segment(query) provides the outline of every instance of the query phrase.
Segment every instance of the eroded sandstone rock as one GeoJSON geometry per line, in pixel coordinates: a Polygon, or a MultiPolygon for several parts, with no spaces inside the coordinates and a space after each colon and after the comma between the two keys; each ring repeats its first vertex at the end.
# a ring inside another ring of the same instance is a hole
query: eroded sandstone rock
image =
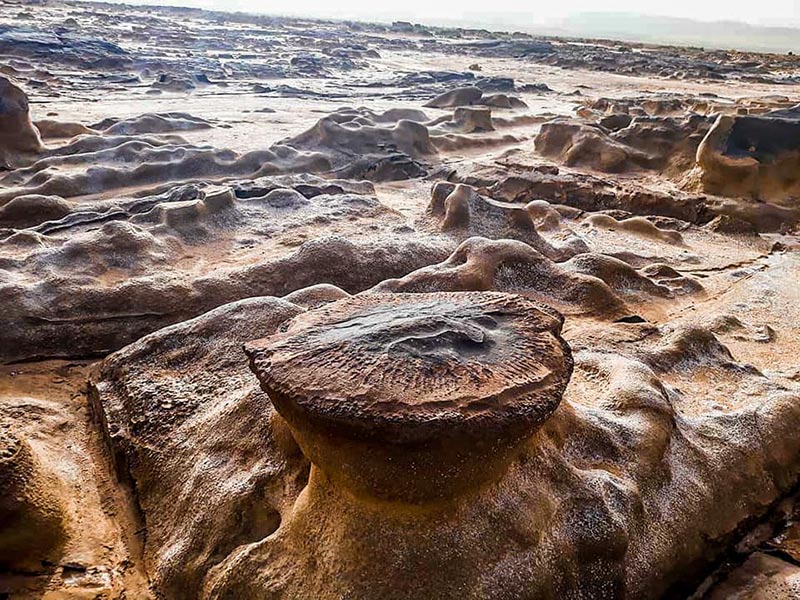
{"type": "Polygon", "coordinates": [[[404,293],[408,292],[497,291],[521,294],[555,307],[563,313],[613,317],[623,316],[627,311],[624,300],[599,278],[568,270],[548,259],[526,244],[515,240],[491,240],[479,237],[473,237],[464,241],[446,261],[419,269],[399,279],[389,279],[374,287],[371,291],[404,293]]]}
{"type": "MultiPolygon", "coordinates": [[[[350,194],[317,194],[311,183],[301,185],[311,199],[292,189],[262,182],[263,188],[181,186],[167,193],[109,206],[102,212],[74,212],[60,220],[39,225],[39,232],[25,231],[0,241],[0,265],[16,272],[0,270],[0,295],[7,307],[0,335],[0,362],[33,357],[103,355],[164,326],[193,317],[230,301],[260,295],[282,295],[320,283],[330,283],[352,292],[362,291],[389,277],[398,276],[446,257],[455,243],[412,235],[411,231],[378,237],[375,230],[360,225],[382,214],[382,228],[402,224],[397,214],[374,198],[350,194]],[[317,226],[342,224],[341,234],[305,240],[302,229],[317,231],[317,226]],[[220,264],[215,244],[229,248],[232,261],[226,265],[220,264]],[[213,257],[210,261],[185,260],[189,256],[199,257],[207,252],[213,257]]],[[[18,219],[21,207],[69,208],[57,199],[31,197],[23,202],[15,201],[2,215],[18,219]]]]}
{"type": "Polygon", "coordinates": [[[9,422],[0,419],[0,524],[0,570],[36,571],[42,569],[44,563],[56,561],[67,536],[67,530],[58,479],[47,471],[47,467],[41,464],[28,441],[14,432],[9,422]]]}
{"type": "Polygon", "coordinates": [[[537,220],[541,218],[542,204],[532,204],[525,205],[510,203],[485,197],[468,185],[439,182],[433,186],[427,213],[435,227],[459,239],[476,236],[517,239],[524,242],[550,259],[558,261],[563,260],[578,253],[588,251],[587,245],[566,227],[555,245],[544,239],[537,231],[537,220]]]}
{"type": "Polygon", "coordinates": [[[141,529],[145,532],[144,559],[148,573],[159,591],[170,598],[195,599],[206,573],[238,547],[271,535],[279,526],[305,482],[308,467],[287,430],[283,434],[272,405],[248,370],[241,344],[255,336],[273,334],[282,322],[299,314],[305,308],[277,298],[249,298],[149,335],[107,358],[91,378],[90,395],[93,412],[109,451],[117,478],[134,489],[141,529]]]}
{"type": "Polygon", "coordinates": [[[297,317],[276,336],[247,345],[251,366],[313,465],[309,483],[278,536],[250,548],[225,563],[211,580],[210,597],[249,598],[273,592],[286,597],[333,597],[338,594],[390,598],[425,594],[448,598],[460,586],[451,579],[481,567],[481,551],[470,544],[473,524],[459,520],[482,488],[501,478],[524,444],[557,407],[572,369],[569,348],[559,336],[561,320],[556,314],[518,296],[490,293],[365,295],[341,301],[297,317]],[[331,513],[343,516],[329,534],[320,537],[318,529],[331,513]],[[306,546],[308,552],[288,571],[284,561],[306,546]],[[433,528],[433,535],[417,538],[413,534],[422,522],[433,528]],[[338,577],[323,584],[320,573],[338,570],[338,577]],[[437,543],[452,535],[450,551],[437,543]],[[416,547],[396,545],[408,535],[416,547]],[[321,571],[313,572],[310,561],[319,560],[321,571]],[[400,588],[388,584],[411,577],[400,588]],[[376,577],[379,563],[385,574],[376,577]]]}
{"type": "MultiPolygon", "coordinates": [[[[785,434],[800,418],[795,392],[772,390],[761,374],[736,361],[727,348],[701,325],[661,332],[647,325],[626,325],[648,331],[653,339],[637,348],[613,331],[576,355],[576,369],[561,405],[518,450],[502,441],[507,430],[490,419],[472,431],[472,414],[479,424],[495,407],[477,401],[493,373],[516,372],[510,364],[497,365],[456,387],[458,402],[443,401],[460,377],[432,377],[441,369],[464,369],[499,352],[516,352],[514,345],[502,349],[491,344],[492,337],[507,335],[504,327],[473,313],[452,313],[448,298],[464,306],[472,298],[509,298],[493,294],[426,294],[385,297],[371,294],[344,300],[301,315],[270,339],[248,345],[253,368],[287,420],[295,438],[313,461],[309,483],[276,533],[229,556],[206,579],[204,595],[213,598],[306,597],[404,598],[431,595],[443,598],[525,597],[578,598],[603,590],[603,597],[664,595],[699,576],[749,515],[760,513],[796,478],[798,442],[785,434]],[[723,413],[676,389],[711,370],[745,388],[723,413]],[[333,383],[325,370],[339,364],[352,365],[353,377],[333,383]],[[486,469],[475,473],[470,460],[455,459],[443,473],[438,471],[460,452],[479,458],[486,469]],[[759,388],[768,398],[757,407],[736,402],[759,388]],[[427,395],[425,381],[444,382],[444,394],[427,395]],[[484,454],[513,457],[502,470],[484,454]],[[495,441],[487,448],[479,436],[491,430],[495,441]],[[410,361],[422,371],[395,370],[410,361]],[[376,394],[385,392],[401,401],[382,401],[376,394]],[[734,481],[741,492],[734,497],[727,490],[734,481]],[[430,487],[430,476],[448,484],[430,487]],[[409,384],[423,393],[411,396],[409,384]]],[[[512,376],[519,391],[530,376],[550,378],[536,366],[512,376]]],[[[551,360],[550,350],[522,360],[551,360]]]]}
{"type": "Polygon", "coordinates": [[[7,77],[0,76],[0,168],[17,167],[44,150],[39,133],[29,117],[29,104],[27,96],[24,91],[7,77]]]}
{"type": "Polygon", "coordinates": [[[534,432],[558,404],[571,368],[568,346],[557,336],[561,319],[523,298],[494,293],[361,295],[334,303],[296,318],[280,335],[246,346],[262,386],[291,427],[296,439],[315,465],[353,493],[387,500],[417,503],[459,494],[494,478],[513,455],[518,442],[534,432]]]}
{"type": "Polygon", "coordinates": [[[796,199],[800,193],[800,186],[796,175],[800,165],[800,120],[795,118],[720,115],[697,150],[697,176],[703,191],[720,195],[773,201],[792,207],[797,207],[796,199]]]}
{"type": "Polygon", "coordinates": [[[662,171],[668,174],[680,174],[692,167],[697,148],[710,126],[709,120],[697,115],[692,115],[681,120],[670,117],[637,116],[623,127],[615,127],[606,120],[606,126],[590,125],[562,120],[555,120],[544,124],[535,140],[536,148],[542,155],[556,159],[569,166],[581,166],[609,173],[620,173],[644,169],[662,171]],[[606,129],[611,124],[612,132],[606,129]]]}

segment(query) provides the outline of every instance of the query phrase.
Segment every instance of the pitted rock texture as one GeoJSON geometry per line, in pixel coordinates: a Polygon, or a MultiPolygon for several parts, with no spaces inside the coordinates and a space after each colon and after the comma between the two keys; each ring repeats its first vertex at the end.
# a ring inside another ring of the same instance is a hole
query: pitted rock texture
{"type": "Polygon", "coordinates": [[[305,308],[276,298],[251,298],[221,307],[202,316],[151,334],[106,359],[91,378],[90,391],[93,411],[111,455],[117,478],[135,488],[141,527],[146,533],[143,559],[158,591],[171,598],[197,598],[197,590],[208,571],[236,548],[274,533],[304,484],[308,466],[289,434],[274,424],[274,408],[249,371],[241,345],[254,336],[273,334],[282,322],[302,312],[305,308]]]}

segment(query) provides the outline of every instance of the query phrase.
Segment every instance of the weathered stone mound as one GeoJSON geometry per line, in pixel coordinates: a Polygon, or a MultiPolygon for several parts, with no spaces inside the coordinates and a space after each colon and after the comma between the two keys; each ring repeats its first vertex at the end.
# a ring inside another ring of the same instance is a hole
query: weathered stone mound
{"type": "Polygon", "coordinates": [[[342,109],[321,119],[309,130],[292,138],[284,140],[279,144],[294,149],[324,155],[330,163],[332,169],[339,177],[369,179],[375,181],[405,179],[426,174],[425,162],[437,157],[437,150],[431,142],[427,127],[415,119],[422,117],[417,110],[407,114],[403,111],[390,111],[386,113],[375,113],[367,109],[342,109]]]}
{"type": "Polygon", "coordinates": [[[494,198],[517,203],[526,203],[539,199],[544,199],[553,204],[560,204],[584,211],[592,212],[611,209],[624,211],[637,215],[660,215],[677,218],[689,222],[702,224],[712,220],[713,214],[700,196],[687,194],[670,194],[654,190],[620,186],[610,178],[584,173],[560,172],[557,167],[551,167],[546,170],[514,169],[490,169],[476,180],[485,186],[494,198]]]}
{"type": "Polygon", "coordinates": [[[94,413],[112,457],[118,479],[134,487],[143,530],[145,567],[157,588],[169,598],[197,598],[199,585],[206,573],[239,546],[270,536],[285,518],[307,477],[308,466],[288,432],[282,432],[272,405],[248,370],[241,344],[254,337],[272,335],[281,323],[305,310],[301,306],[275,298],[251,298],[224,306],[197,318],[163,329],[108,357],[91,378],[91,400],[94,413]]]}
{"type": "Polygon", "coordinates": [[[560,120],[544,123],[535,140],[536,150],[543,155],[558,160],[569,166],[579,166],[609,173],[619,173],[639,169],[657,170],[672,173],[680,173],[692,167],[697,148],[711,124],[704,118],[694,115],[680,121],[669,117],[635,117],[623,127],[613,127],[609,130],[602,125],[589,125],[560,120]]]}
{"type": "Polygon", "coordinates": [[[588,247],[566,228],[558,246],[553,246],[537,232],[537,221],[541,219],[542,206],[514,204],[483,197],[468,185],[441,182],[434,185],[427,213],[436,228],[461,240],[474,236],[517,239],[524,242],[545,256],[556,261],[565,260],[577,253],[588,251],[588,247]]]}
{"type": "Polygon", "coordinates": [[[55,139],[73,138],[79,135],[94,135],[99,132],[78,122],[65,122],[48,119],[43,119],[35,121],[35,128],[39,131],[41,138],[46,140],[55,139]]]}
{"type": "Polygon", "coordinates": [[[497,476],[512,456],[519,441],[532,434],[558,405],[571,370],[570,350],[558,336],[562,320],[523,298],[493,293],[453,294],[428,294],[358,295],[299,316],[274,337],[249,344],[246,349],[261,385],[287,422],[305,454],[332,479],[357,494],[404,502],[424,502],[459,494],[497,476]]]}
{"type": "Polygon", "coordinates": [[[446,108],[461,107],[473,105],[483,105],[498,108],[526,108],[527,106],[523,101],[518,98],[499,93],[495,94],[484,94],[484,90],[478,87],[470,86],[457,88],[441,94],[424,104],[425,107],[438,108],[446,108]]]}
{"type": "Polygon", "coordinates": [[[38,29],[1,24],[0,29],[0,51],[3,55],[40,60],[52,64],[81,68],[90,71],[100,68],[123,68],[132,62],[131,56],[117,44],[95,37],[86,36],[63,27],[38,29]]]}
{"type": "Polygon", "coordinates": [[[641,272],[629,264],[619,259],[601,254],[587,253],[575,256],[561,265],[565,269],[573,273],[581,273],[600,279],[620,296],[631,302],[652,302],[654,299],[672,297],[674,292],[675,288],[664,285],[654,280],[644,268],[641,272]]]}
{"type": "Polygon", "coordinates": [[[794,118],[720,115],[697,151],[697,171],[695,175],[703,191],[724,196],[741,197],[758,200],[767,200],[794,207],[798,206],[797,199],[800,195],[800,183],[797,176],[800,165],[800,119],[794,118]]]}
{"type": "Polygon", "coordinates": [[[581,166],[605,172],[617,173],[639,168],[651,168],[655,161],[653,156],[615,140],[598,127],[562,121],[554,121],[543,124],[535,139],[536,150],[544,156],[557,160],[568,166],[581,166]]]}
{"type": "Polygon", "coordinates": [[[0,423],[0,488],[4,491],[0,496],[0,570],[40,570],[45,562],[56,560],[67,536],[58,482],[39,461],[34,451],[26,439],[19,436],[4,418],[0,423]]]}
{"type": "Polygon", "coordinates": [[[75,206],[58,196],[44,196],[43,195],[19,195],[6,204],[0,207],[0,228],[21,229],[37,225],[45,221],[58,220],[68,216],[75,206]]]}
{"type": "Polygon", "coordinates": [[[327,158],[319,153],[299,151],[284,145],[276,145],[268,150],[256,150],[241,154],[232,151],[192,145],[178,137],[172,136],[84,135],[73,139],[66,145],[51,149],[27,167],[0,176],[0,206],[21,195],[53,195],[68,198],[90,196],[110,196],[121,188],[148,188],[161,191],[171,186],[195,181],[276,175],[300,172],[321,172],[330,170],[331,166],[327,158]]]}
{"type": "Polygon", "coordinates": [[[660,229],[649,220],[643,217],[630,217],[619,220],[609,215],[603,214],[596,214],[588,216],[587,220],[592,226],[611,230],[618,230],[627,232],[644,237],[653,239],[673,244],[683,244],[683,238],[679,232],[667,229],[660,229]]]}
{"type": "Polygon", "coordinates": [[[491,356],[508,351],[490,344],[494,337],[527,333],[532,344],[543,334],[528,330],[527,319],[536,316],[538,307],[507,320],[463,309],[475,298],[504,296],[466,294],[381,296],[372,294],[344,300],[299,316],[275,336],[248,346],[253,367],[312,465],[307,486],[276,532],[233,553],[208,575],[202,598],[257,598],[268,592],[288,597],[397,599],[424,596],[447,598],[523,597],[578,598],[608,590],[608,597],[673,595],[698,578],[748,516],[761,513],[797,478],[800,443],[789,434],[800,420],[796,391],[775,388],[751,367],[736,362],[729,350],[705,328],[690,325],[663,332],[646,325],[623,325],[587,342],[593,346],[576,353],[574,374],[561,405],[522,446],[495,441],[488,447],[475,440],[466,447],[493,475],[489,484],[475,490],[471,460],[458,460],[464,410],[473,401],[479,420],[491,408],[480,401],[486,391],[470,376],[463,382],[468,391],[453,406],[446,392],[428,398],[425,387],[470,371],[470,365],[487,363],[476,377],[493,381],[507,369],[516,387],[502,398],[514,406],[532,376],[546,382],[564,372],[550,361],[559,354],[546,349],[519,361],[546,361],[516,373],[504,360],[499,366],[491,356]],[[765,392],[762,403],[710,409],[688,383],[705,378],[712,369],[743,388],[735,396],[765,392]],[[351,365],[357,385],[331,384],[327,364],[351,365]],[[437,486],[434,496],[424,482],[444,464],[452,486],[437,486]],[[375,419],[385,435],[373,435],[361,425],[375,419]],[[450,365],[454,374],[444,378],[433,376],[450,365]],[[421,443],[433,431],[440,431],[432,443],[421,443]],[[398,371],[395,360],[417,369],[398,371]],[[417,425],[420,409],[430,418],[417,425]],[[400,468],[419,458],[415,469],[400,468]],[[635,346],[629,341],[639,327],[635,346]]]}
{"type": "Polygon", "coordinates": [[[629,264],[613,257],[594,253],[578,254],[566,262],[554,263],[521,242],[510,240],[489,240],[485,238],[475,237],[464,241],[446,261],[419,269],[399,279],[387,280],[374,287],[372,291],[410,292],[492,290],[522,294],[555,307],[564,314],[592,316],[607,319],[620,319],[631,315],[631,306],[650,305],[662,298],[670,298],[703,290],[700,283],[665,266],[655,264],[636,269],[629,264]]]}
{"type": "Polygon", "coordinates": [[[494,94],[484,94],[479,101],[478,104],[490,107],[499,108],[518,109],[527,108],[527,103],[516,97],[501,93],[496,93],[494,94]]]}
{"type": "Polygon", "coordinates": [[[213,124],[208,120],[186,113],[175,112],[177,113],[152,113],[126,119],[109,119],[91,126],[92,129],[101,130],[108,135],[133,135],[167,133],[177,131],[191,131],[211,128],[213,124]]]}
{"type": "Polygon", "coordinates": [[[490,132],[495,130],[491,112],[490,110],[485,108],[463,107],[455,108],[452,118],[447,117],[428,123],[428,127],[436,126],[436,129],[431,129],[431,133],[450,132],[467,134],[472,133],[490,132]]]}
{"type": "Polygon", "coordinates": [[[0,75],[0,171],[19,166],[43,151],[44,147],[38,131],[31,121],[29,114],[29,103],[25,92],[8,78],[0,75]]]}
{"type": "Polygon", "coordinates": [[[593,274],[584,274],[575,268],[569,269],[546,258],[527,244],[514,240],[489,240],[485,238],[475,237],[465,240],[446,261],[419,269],[400,279],[389,279],[373,288],[371,292],[420,293],[438,291],[478,291],[489,290],[520,294],[552,306],[569,315],[584,315],[608,318],[620,318],[630,313],[623,299],[602,280],[593,274]]]}
{"type": "Polygon", "coordinates": [[[352,292],[362,291],[389,277],[396,277],[446,257],[455,243],[441,239],[421,238],[410,229],[384,236],[362,225],[380,219],[386,232],[403,224],[399,216],[372,197],[349,194],[318,194],[319,186],[297,182],[311,197],[263,180],[259,185],[239,186],[241,199],[229,188],[182,187],[160,196],[131,201],[100,213],[76,212],[0,240],[0,297],[8,307],[1,320],[0,360],[7,361],[40,356],[93,356],[115,350],[156,329],[197,315],[225,303],[256,295],[281,295],[319,283],[331,283],[352,292]],[[335,227],[339,234],[306,240],[303,231],[316,231],[320,224],[335,227]],[[220,264],[219,248],[229,248],[229,259],[220,264]]]}

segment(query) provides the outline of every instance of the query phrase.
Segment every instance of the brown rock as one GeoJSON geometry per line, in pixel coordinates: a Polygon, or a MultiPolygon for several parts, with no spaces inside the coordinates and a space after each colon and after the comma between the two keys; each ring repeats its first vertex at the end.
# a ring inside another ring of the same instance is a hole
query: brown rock
{"type": "Polygon", "coordinates": [[[8,423],[0,422],[0,520],[0,569],[30,570],[41,569],[43,561],[52,561],[57,558],[66,538],[63,510],[59,497],[57,480],[45,471],[28,442],[14,433],[8,423]]]}
{"type": "Polygon", "coordinates": [[[284,332],[246,346],[252,368],[307,456],[334,481],[358,494],[414,503],[457,494],[497,477],[514,454],[520,442],[530,436],[557,407],[571,371],[569,347],[559,338],[560,317],[519,296],[494,293],[358,295],[296,317],[284,332]]]}
{"type": "Polygon", "coordinates": [[[25,92],[8,78],[0,76],[0,165],[17,166],[25,162],[22,157],[38,154],[44,150],[39,133],[31,121],[29,114],[29,103],[25,92]]]}
{"type": "Polygon", "coordinates": [[[786,206],[797,207],[796,199],[800,190],[796,175],[800,164],[800,119],[765,116],[740,116],[720,115],[699,146],[696,157],[700,184],[704,192],[725,196],[769,200],[786,206]]]}

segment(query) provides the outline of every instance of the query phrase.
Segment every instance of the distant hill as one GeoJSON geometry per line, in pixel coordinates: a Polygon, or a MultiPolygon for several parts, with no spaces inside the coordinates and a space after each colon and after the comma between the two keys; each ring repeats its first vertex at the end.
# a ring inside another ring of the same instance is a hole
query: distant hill
{"type": "Polygon", "coordinates": [[[703,22],[685,18],[662,17],[623,13],[582,13],[568,17],[556,27],[544,27],[542,33],[570,36],[599,38],[715,48],[784,53],[791,51],[800,55],[800,28],[790,27],[765,27],[730,21],[703,22]]]}

